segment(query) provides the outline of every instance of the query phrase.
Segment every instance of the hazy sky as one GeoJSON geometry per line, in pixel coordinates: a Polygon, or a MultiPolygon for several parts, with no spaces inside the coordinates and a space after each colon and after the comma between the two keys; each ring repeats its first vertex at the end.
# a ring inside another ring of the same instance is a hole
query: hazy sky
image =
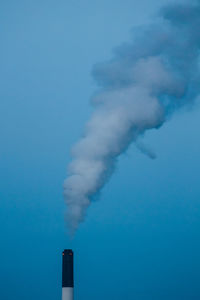
{"type": "Polygon", "coordinates": [[[200,219],[200,191],[199,186],[200,154],[200,107],[199,103],[189,110],[179,112],[159,130],[148,132],[144,140],[157,154],[157,160],[151,160],[142,154],[133,146],[119,160],[116,172],[101,193],[101,200],[94,203],[88,211],[86,222],[80,227],[73,241],[68,238],[64,222],[63,180],[66,176],[66,167],[70,159],[70,148],[82,133],[84,124],[91,112],[89,100],[96,87],[91,75],[91,71],[94,64],[110,58],[114,47],[129,39],[132,26],[151,22],[161,5],[171,2],[166,0],[108,0],[94,1],[34,0],[4,1],[0,2],[0,37],[1,41],[0,54],[0,158],[1,170],[0,193],[0,218],[1,232],[0,255],[0,287],[2,300],[61,299],[61,251],[65,248],[73,248],[75,253],[75,300],[102,300],[119,299],[134,300],[173,300],[200,299],[199,277],[200,273],[200,237],[199,233],[200,219]]]}

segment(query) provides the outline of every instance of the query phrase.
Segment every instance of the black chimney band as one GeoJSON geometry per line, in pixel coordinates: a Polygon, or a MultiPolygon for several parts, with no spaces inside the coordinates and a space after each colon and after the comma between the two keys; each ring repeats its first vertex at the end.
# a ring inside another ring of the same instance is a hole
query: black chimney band
{"type": "Polygon", "coordinates": [[[73,269],[73,251],[70,249],[65,249],[62,254],[63,255],[62,266],[62,287],[74,287],[73,269]]]}

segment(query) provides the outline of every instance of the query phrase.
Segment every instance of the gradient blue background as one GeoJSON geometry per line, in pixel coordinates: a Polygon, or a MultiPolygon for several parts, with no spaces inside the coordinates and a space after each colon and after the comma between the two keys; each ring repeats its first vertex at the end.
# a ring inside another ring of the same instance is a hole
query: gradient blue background
{"type": "Polygon", "coordinates": [[[96,87],[90,74],[93,64],[111,58],[112,48],[129,39],[131,27],[149,22],[160,6],[170,2],[166,0],[103,0],[99,1],[45,0],[2,0],[0,4],[0,162],[1,169],[0,188],[0,288],[2,300],[18,299],[23,300],[61,299],[61,251],[65,248],[73,248],[75,252],[75,280],[76,284],[75,299],[100,300],[104,299],[149,300],[165,299],[169,300],[200,299],[200,256],[200,186],[199,179],[200,161],[199,157],[200,149],[200,109],[198,102],[192,110],[178,113],[160,129],[148,133],[144,139],[156,152],[159,157],[153,161],[141,154],[133,146],[119,160],[117,171],[101,193],[101,200],[94,203],[90,209],[86,220],[72,241],[67,235],[64,220],[65,205],[62,194],[62,186],[66,173],[66,167],[70,159],[70,147],[80,136],[91,111],[89,99],[96,87]]]}

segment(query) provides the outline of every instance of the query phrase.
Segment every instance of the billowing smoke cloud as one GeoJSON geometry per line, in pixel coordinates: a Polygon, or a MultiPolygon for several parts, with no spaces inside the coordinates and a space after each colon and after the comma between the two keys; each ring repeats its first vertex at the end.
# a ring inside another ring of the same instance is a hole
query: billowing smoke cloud
{"type": "Polygon", "coordinates": [[[93,98],[94,112],[86,126],[84,135],[72,150],[73,159],[68,169],[68,176],[64,183],[64,193],[67,206],[67,217],[70,228],[73,232],[84,219],[88,207],[95,196],[105,184],[114,171],[118,156],[124,152],[133,141],[143,153],[154,159],[155,154],[137,140],[142,135],[149,129],[157,129],[179,108],[194,101],[199,93],[200,84],[199,67],[200,23],[200,7],[199,2],[191,5],[173,5],[163,8],[158,23],[134,31],[132,41],[117,48],[114,52],[114,57],[110,62],[94,65],[93,75],[99,86],[99,91],[93,98]]]}

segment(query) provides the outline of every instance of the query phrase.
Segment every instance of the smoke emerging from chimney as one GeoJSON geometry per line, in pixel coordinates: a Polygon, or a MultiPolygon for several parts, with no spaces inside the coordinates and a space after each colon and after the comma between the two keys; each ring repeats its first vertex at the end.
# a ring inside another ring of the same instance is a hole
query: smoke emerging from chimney
{"type": "Polygon", "coordinates": [[[106,183],[114,171],[118,156],[124,152],[133,141],[137,147],[151,158],[155,158],[155,154],[137,140],[142,135],[149,129],[158,129],[175,111],[183,106],[193,102],[198,95],[200,87],[199,58],[200,36],[200,2],[190,5],[170,5],[161,10],[159,22],[133,31],[133,38],[129,43],[123,44],[114,50],[114,56],[112,60],[94,66],[93,75],[99,87],[98,93],[93,97],[94,111],[86,126],[84,135],[72,149],[73,158],[68,168],[68,176],[64,183],[64,195],[67,206],[67,221],[70,229],[73,233],[80,223],[84,220],[87,209],[94,197],[106,183]]]}

